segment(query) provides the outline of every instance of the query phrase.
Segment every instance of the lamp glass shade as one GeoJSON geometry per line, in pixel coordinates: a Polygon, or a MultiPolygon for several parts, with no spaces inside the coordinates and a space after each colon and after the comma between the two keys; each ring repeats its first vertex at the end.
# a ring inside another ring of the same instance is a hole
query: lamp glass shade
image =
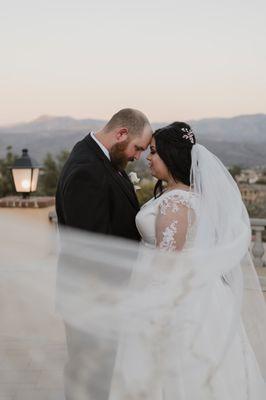
{"type": "Polygon", "coordinates": [[[37,188],[38,177],[39,173],[39,169],[38,168],[30,169],[32,168],[19,169],[13,168],[12,171],[14,181],[16,190],[19,193],[29,193],[36,190],[37,188]]]}
{"type": "Polygon", "coordinates": [[[32,192],[36,191],[37,187],[39,173],[39,169],[38,168],[34,168],[32,171],[32,175],[31,188],[31,192],[32,192]]]}

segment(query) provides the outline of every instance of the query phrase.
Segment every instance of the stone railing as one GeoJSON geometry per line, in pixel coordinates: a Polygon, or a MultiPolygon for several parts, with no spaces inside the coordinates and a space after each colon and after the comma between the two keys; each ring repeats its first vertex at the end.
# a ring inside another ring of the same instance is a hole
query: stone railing
{"type": "Polygon", "coordinates": [[[252,254],[255,266],[258,267],[266,267],[266,263],[264,258],[265,254],[265,247],[262,240],[262,233],[266,228],[266,219],[260,219],[252,218],[251,221],[251,225],[252,231],[254,235],[254,239],[252,247],[252,254]]]}

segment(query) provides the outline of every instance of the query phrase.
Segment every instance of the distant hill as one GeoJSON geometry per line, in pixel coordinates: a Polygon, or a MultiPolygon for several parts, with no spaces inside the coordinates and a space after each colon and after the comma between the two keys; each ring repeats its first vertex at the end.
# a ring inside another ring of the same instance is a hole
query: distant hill
{"type": "Polygon", "coordinates": [[[24,123],[20,123],[12,126],[0,127],[0,134],[5,133],[21,133],[47,133],[51,134],[59,131],[72,133],[83,130],[90,129],[97,129],[104,125],[105,121],[101,120],[91,119],[75,119],[71,117],[67,116],[51,116],[43,115],[34,120],[30,122],[24,123]]]}
{"type": "MultiPolygon", "coordinates": [[[[266,114],[257,114],[255,115],[247,115],[230,118],[214,118],[188,121],[194,130],[199,142],[205,145],[220,158],[227,166],[237,164],[247,167],[261,165],[266,165],[266,114]]],[[[76,142],[82,138],[91,130],[97,130],[104,125],[106,121],[94,119],[77,119],[67,116],[62,117],[42,116],[30,122],[18,124],[12,126],[0,127],[0,158],[5,154],[5,148],[10,144],[15,152],[20,154],[21,149],[25,147],[29,149],[30,154],[41,162],[48,151],[55,155],[65,149],[70,150],[76,142]]],[[[153,123],[153,128],[155,129],[167,123],[153,123]]]]}
{"type": "Polygon", "coordinates": [[[257,143],[266,142],[266,114],[257,114],[255,115],[248,115],[238,116],[231,118],[218,118],[204,119],[196,121],[190,121],[190,123],[195,130],[199,134],[200,138],[208,140],[232,142],[238,143],[241,142],[257,143]]]}

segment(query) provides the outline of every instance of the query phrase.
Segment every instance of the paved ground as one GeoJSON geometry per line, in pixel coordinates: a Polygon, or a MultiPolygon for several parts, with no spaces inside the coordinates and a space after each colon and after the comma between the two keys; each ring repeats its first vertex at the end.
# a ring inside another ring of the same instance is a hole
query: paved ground
{"type": "Polygon", "coordinates": [[[54,308],[55,268],[52,268],[53,262],[49,262],[50,271],[47,273],[46,265],[40,265],[36,268],[13,271],[0,269],[0,310],[1,314],[0,335],[0,400],[63,400],[63,377],[62,373],[66,358],[66,350],[64,330],[60,318],[55,315],[54,308]]]}
{"type": "Polygon", "coordinates": [[[61,343],[57,343],[52,341],[41,344],[39,343],[35,345],[32,340],[24,341],[13,339],[10,337],[1,338],[0,353],[1,364],[0,371],[0,400],[64,400],[63,389],[62,370],[65,360],[65,346],[61,343]]]}
{"type": "MultiPolygon", "coordinates": [[[[50,270],[48,272],[45,264],[11,273],[8,269],[0,271],[0,311],[1,315],[0,334],[0,400],[64,400],[63,389],[63,368],[66,358],[65,334],[62,322],[54,311],[55,273],[55,261],[50,259],[49,266],[50,270]]],[[[259,274],[266,280],[266,268],[259,270],[259,274]]]]}

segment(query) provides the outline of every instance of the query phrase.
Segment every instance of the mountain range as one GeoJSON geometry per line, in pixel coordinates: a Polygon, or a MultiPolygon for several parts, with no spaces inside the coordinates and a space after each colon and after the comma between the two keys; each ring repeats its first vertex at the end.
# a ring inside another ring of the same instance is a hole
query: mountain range
{"type": "MultiPolygon", "coordinates": [[[[197,141],[207,147],[219,157],[227,166],[236,165],[240,165],[243,167],[266,166],[266,114],[257,114],[253,115],[245,115],[228,118],[211,118],[187,121],[190,124],[196,135],[197,141]]],[[[81,139],[91,130],[96,131],[103,126],[107,121],[95,119],[77,119],[67,116],[41,116],[33,121],[0,127],[0,157],[4,156],[8,145],[12,146],[15,153],[20,154],[22,148],[28,148],[31,156],[41,162],[48,151],[54,155],[58,154],[62,150],[70,150],[77,141],[81,139]]],[[[154,130],[167,124],[162,122],[152,124],[154,130]]]]}

